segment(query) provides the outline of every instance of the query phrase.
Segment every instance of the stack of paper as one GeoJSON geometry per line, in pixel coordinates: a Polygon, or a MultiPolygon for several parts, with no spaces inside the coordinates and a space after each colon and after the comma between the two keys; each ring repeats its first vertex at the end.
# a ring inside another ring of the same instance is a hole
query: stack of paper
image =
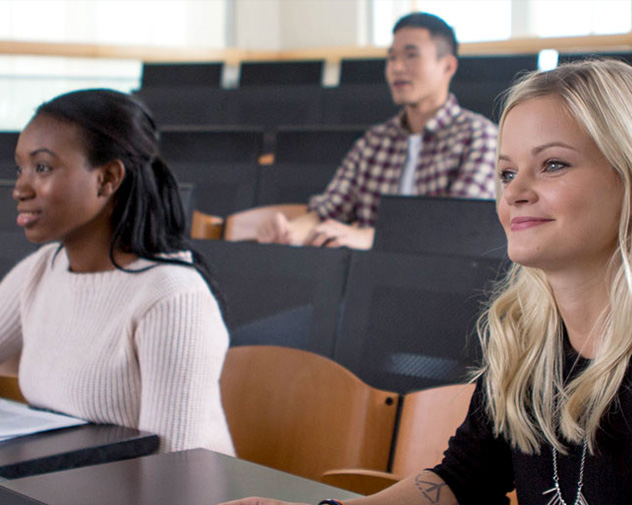
{"type": "Polygon", "coordinates": [[[0,442],[17,437],[45,431],[79,425],[88,423],[87,421],[68,416],[40,410],[34,409],[25,404],[20,403],[0,398],[0,442]]]}

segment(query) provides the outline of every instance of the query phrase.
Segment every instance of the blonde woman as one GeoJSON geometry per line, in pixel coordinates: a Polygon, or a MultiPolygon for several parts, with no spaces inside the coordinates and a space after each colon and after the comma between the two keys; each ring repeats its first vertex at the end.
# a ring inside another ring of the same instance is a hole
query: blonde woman
{"type": "MultiPolygon", "coordinates": [[[[564,65],[550,72],[531,74],[510,91],[501,123],[497,165],[499,218],[508,236],[508,253],[515,265],[482,318],[479,330],[485,357],[468,415],[452,440],[441,464],[407,479],[373,496],[347,501],[344,505],[507,503],[505,495],[515,487],[520,504],[632,504],[632,380],[632,285],[630,220],[632,185],[632,68],[621,62],[602,60],[564,65]]],[[[252,498],[232,504],[271,505],[281,502],[252,498]]],[[[325,500],[321,503],[337,504],[337,500],[325,500]]]]}

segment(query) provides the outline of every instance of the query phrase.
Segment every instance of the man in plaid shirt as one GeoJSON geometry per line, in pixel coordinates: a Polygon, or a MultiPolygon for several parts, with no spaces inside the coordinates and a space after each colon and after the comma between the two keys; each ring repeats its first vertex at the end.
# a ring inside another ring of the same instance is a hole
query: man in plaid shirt
{"type": "Polygon", "coordinates": [[[279,212],[262,224],[258,231],[259,242],[370,249],[373,242],[375,220],[381,194],[425,195],[476,198],[494,198],[495,155],[497,140],[497,127],[485,117],[461,108],[448,87],[457,67],[457,42],[452,28],[436,16],[424,13],[414,13],[399,19],[393,30],[393,43],[389,50],[385,72],[394,102],[403,107],[399,115],[385,123],[372,128],[358,140],[344,159],[324,193],[310,198],[308,213],[290,222],[279,212]]]}

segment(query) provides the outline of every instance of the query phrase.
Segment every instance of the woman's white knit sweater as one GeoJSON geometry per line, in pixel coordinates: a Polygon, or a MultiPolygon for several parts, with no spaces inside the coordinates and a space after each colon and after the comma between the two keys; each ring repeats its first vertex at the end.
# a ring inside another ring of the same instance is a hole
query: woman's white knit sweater
{"type": "Polygon", "coordinates": [[[43,247],[17,265],[0,283],[0,362],[21,351],[19,382],[23,394],[30,404],[99,423],[110,423],[145,430],[160,435],[162,452],[202,447],[228,454],[234,453],[220,398],[219,379],[228,345],[228,335],[217,303],[201,275],[191,267],[136,260],[127,267],[132,271],[156,265],[138,274],[116,270],[94,273],[72,273],[65,252],[57,243],[43,247]]]}

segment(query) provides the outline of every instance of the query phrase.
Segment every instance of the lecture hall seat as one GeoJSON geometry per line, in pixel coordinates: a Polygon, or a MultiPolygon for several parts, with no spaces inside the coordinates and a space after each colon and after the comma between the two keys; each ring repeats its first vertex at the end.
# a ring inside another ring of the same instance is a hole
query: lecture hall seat
{"type": "Polygon", "coordinates": [[[190,236],[194,239],[217,240],[222,238],[224,231],[224,218],[214,215],[204,213],[197,210],[193,210],[190,236]]]}
{"type": "Polygon", "coordinates": [[[326,470],[338,465],[386,470],[388,461],[398,402],[398,394],[370,387],[343,367],[329,359],[314,353],[279,346],[244,346],[229,348],[220,382],[225,413],[238,457],[317,481],[326,470]]]}
{"type": "MultiPolygon", "coordinates": [[[[406,477],[417,474],[421,469],[433,467],[441,461],[450,439],[464,420],[475,388],[475,384],[456,384],[422,390],[404,395],[396,440],[394,446],[391,472],[379,472],[363,469],[339,469],[326,472],[320,480],[324,483],[363,494],[375,493],[406,477]]],[[[512,505],[518,505],[514,491],[508,494],[512,505]]]]}
{"type": "Polygon", "coordinates": [[[475,334],[475,324],[488,292],[499,273],[500,263],[499,259],[431,254],[406,254],[377,251],[352,251],[342,308],[340,314],[334,359],[370,385],[404,394],[415,391],[464,381],[468,370],[478,359],[480,350],[475,334]]]}
{"type": "Polygon", "coordinates": [[[178,180],[195,185],[195,209],[204,213],[224,217],[230,213],[254,206],[258,165],[258,158],[261,153],[264,133],[259,129],[198,129],[176,128],[161,131],[160,140],[160,147],[162,155],[178,180]]]}
{"type": "Polygon", "coordinates": [[[458,384],[432,388],[404,395],[397,437],[395,445],[391,472],[379,472],[363,469],[346,469],[332,470],[324,474],[322,481],[330,485],[347,489],[363,494],[375,493],[391,485],[405,477],[418,473],[421,469],[435,466],[441,461],[443,453],[448,448],[448,441],[465,418],[474,388],[473,384],[458,384]]]}
{"type": "Polygon", "coordinates": [[[339,309],[344,290],[349,259],[349,251],[343,248],[337,249],[287,246],[275,244],[262,244],[245,241],[231,242],[224,240],[196,240],[193,245],[197,251],[205,257],[219,286],[219,291],[226,303],[225,321],[230,331],[232,345],[279,345],[307,350],[327,356],[333,356],[339,309]]]}
{"type": "Polygon", "coordinates": [[[26,403],[26,401],[22,395],[18,383],[19,355],[2,362],[0,362],[0,397],[7,399],[26,403]]]}
{"type": "Polygon", "coordinates": [[[286,203],[307,202],[310,197],[323,191],[334,175],[343,158],[353,146],[356,140],[364,134],[364,128],[340,126],[320,126],[302,127],[280,126],[277,130],[275,137],[274,163],[260,166],[256,200],[256,206],[286,203]]]}

